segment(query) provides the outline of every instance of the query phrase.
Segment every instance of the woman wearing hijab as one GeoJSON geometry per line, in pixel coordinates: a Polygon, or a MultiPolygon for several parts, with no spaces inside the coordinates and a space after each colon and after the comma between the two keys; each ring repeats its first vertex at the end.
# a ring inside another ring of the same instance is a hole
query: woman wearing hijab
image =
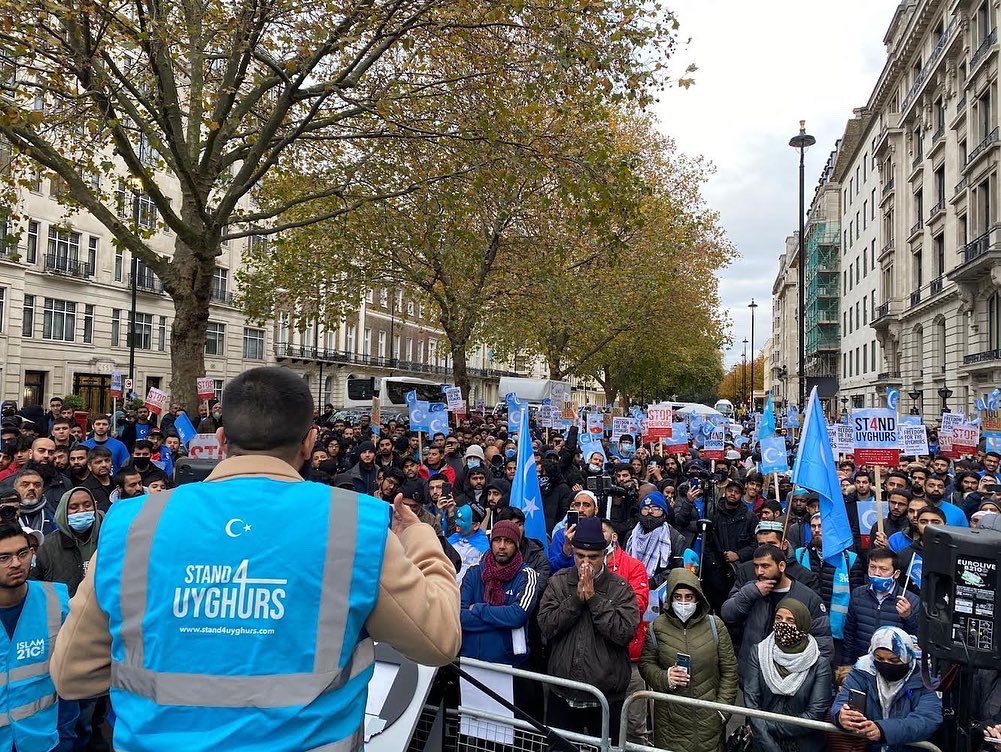
{"type": "MultiPolygon", "coordinates": [[[[815,720],[825,720],[831,697],[832,673],[829,662],[821,656],[818,644],[810,633],[812,618],[809,609],[801,602],[792,598],[785,598],[777,605],[772,632],[749,653],[748,670],[744,688],[744,702],[746,707],[815,720]]],[[[752,752],[820,752],[825,746],[825,734],[802,727],[751,718],[750,723],[752,732],[751,746],[752,752]]]]}
{"type": "Polygon", "coordinates": [[[869,652],[858,660],[839,691],[831,710],[832,721],[842,729],[863,735],[870,742],[866,749],[874,752],[882,747],[888,752],[902,752],[910,743],[928,740],[940,726],[942,719],[942,703],[936,693],[924,687],[918,667],[918,656],[911,637],[899,627],[884,626],[876,630],[871,639],[869,652]],[[850,690],[862,691],[866,697],[864,712],[860,713],[847,707],[850,690]]]}
{"type": "MultiPolygon", "coordinates": [[[[685,567],[676,567],[668,575],[664,607],[656,620],[649,626],[639,665],[640,674],[650,687],[658,692],[729,704],[733,704],[736,696],[736,658],[730,637],[721,619],[712,615],[698,578],[685,567]],[[690,668],[687,672],[678,666],[678,654],[689,655],[690,668]]],[[[720,748],[725,721],[718,712],[698,709],[663,702],[654,704],[654,746],[676,752],[711,752],[720,748]]]]}

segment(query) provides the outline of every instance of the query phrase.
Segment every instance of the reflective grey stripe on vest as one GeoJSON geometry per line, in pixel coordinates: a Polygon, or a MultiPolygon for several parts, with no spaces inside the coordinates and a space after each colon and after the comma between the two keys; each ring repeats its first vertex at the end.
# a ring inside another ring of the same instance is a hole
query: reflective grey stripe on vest
{"type": "Polygon", "coordinates": [[[46,601],[47,627],[47,647],[48,651],[44,660],[39,662],[15,668],[8,673],[8,682],[16,682],[49,674],[49,657],[54,646],[54,642],[62,623],[60,601],[51,582],[33,581],[31,586],[40,585],[45,595],[46,601]]]}
{"type": "Polygon", "coordinates": [[[344,669],[330,673],[299,673],[264,675],[230,676],[188,673],[160,672],[117,662],[112,663],[111,686],[145,698],[160,705],[180,705],[184,706],[280,708],[295,705],[308,705],[324,693],[336,690],[369,668],[374,663],[374,646],[371,639],[364,639],[358,643],[344,669]]]}
{"type": "Polygon", "coordinates": [[[23,720],[32,716],[54,705],[57,701],[57,694],[53,692],[52,694],[46,695],[30,703],[10,709],[10,717],[15,722],[23,720]]]}
{"type": "Polygon", "coordinates": [[[152,671],[144,666],[143,621],[147,608],[149,564],[152,543],[163,512],[173,491],[149,495],[128,529],[121,577],[120,604],[122,619],[120,634],[124,648],[124,662],[112,664],[112,686],[142,696],[159,704],[213,707],[280,707],[309,704],[323,693],[335,690],[370,667],[374,661],[374,648],[371,639],[360,640],[343,669],[338,668],[347,622],[351,577],[345,575],[353,570],[353,559],[356,550],[358,506],[354,493],[339,489],[331,489],[325,560],[317,623],[313,673],[235,676],[152,671]]]}

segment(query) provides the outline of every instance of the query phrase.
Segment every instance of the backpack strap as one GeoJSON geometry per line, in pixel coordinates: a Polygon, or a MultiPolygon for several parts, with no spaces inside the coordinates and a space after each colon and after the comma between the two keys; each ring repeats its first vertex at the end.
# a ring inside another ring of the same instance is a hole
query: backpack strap
{"type": "Polygon", "coordinates": [[[654,626],[654,622],[650,622],[648,626],[648,639],[652,644],[655,650],[657,649],[657,639],[655,633],[654,626]]]}
{"type": "Polygon", "coordinates": [[[712,634],[716,645],[719,646],[719,639],[718,628],[715,615],[711,614],[709,616],[709,623],[712,634]]]}

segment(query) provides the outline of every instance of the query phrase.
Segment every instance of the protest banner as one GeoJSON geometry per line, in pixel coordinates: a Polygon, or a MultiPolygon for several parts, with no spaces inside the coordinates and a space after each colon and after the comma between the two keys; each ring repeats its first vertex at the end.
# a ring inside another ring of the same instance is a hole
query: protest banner
{"type": "Polygon", "coordinates": [[[662,438],[663,449],[664,453],[671,454],[680,454],[689,452],[687,425],[683,422],[673,422],[671,436],[662,438]]]}
{"type": "Polygon", "coordinates": [[[898,466],[900,452],[896,412],[886,408],[871,408],[852,411],[853,438],[855,462],[860,465],[894,468],[898,466]]]}
{"type": "Polygon", "coordinates": [[[154,387],[150,387],[145,400],[145,405],[151,413],[158,415],[162,413],[168,402],[168,395],[164,392],[154,387]]]}
{"type": "Polygon", "coordinates": [[[435,435],[439,433],[447,435],[449,431],[447,406],[446,403],[436,402],[428,405],[428,433],[433,439],[435,435]]]}
{"type": "Polygon", "coordinates": [[[611,440],[613,443],[618,441],[623,434],[636,435],[638,430],[638,426],[637,422],[634,418],[622,417],[612,417],[611,440]]]}
{"type": "Polygon", "coordinates": [[[447,387],[443,390],[446,401],[448,411],[457,412],[460,407],[464,406],[462,395],[461,388],[457,387],[447,387]]]}
{"type": "Polygon", "coordinates": [[[953,427],[951,448],[953,459],[959,459],[967,456],[971,456],[975,455],[980,436],[980,427],[969,423],[963,423],[953,427]]]}
{"type": "Polygon", "coordinates": [[[217,461],[224,457],[217,438],[215,434],[198,434],[191,439],[188,445],[188,456],[193,459],[217,461]]]}
{"type": "Polygon", "coordinates": [[[714,426],[711,431],[706,437],[704,443],[704,448],[702,452],[702,457],[711,460],[724,460],[725,428],[718,426],[714,426]]]}
{"type": "Polygon", "coordinates": [[[788,459],[784,437],[775,435],[760,439],[760,445],[761,457],[760,472],[764,474],[773,473],[784,473],[789,472],[788,459]]]}
{"type": "Polygon", "coordinates": [[[944,456],[951,459],[956,459],[953,450],[953,433],[956,426],[962,425],[966,422],[965,415],[958,413],[944,413],[941,417],[941,425],[938,433],[940,448],[940,453],[944,456]]]}
{"type": "Polygon", "coordinates": [[[111,376],[111,394],[114,399],[121,399],[123,392],[123,383],[121,370],[113,370],[111,376]]]}
{"type": "Polygon", "coordinates": [[[590,436],[592,440],[599,440],[603,437],[604,431],[604,416],[600,413],[588,412],[586,420],[586,433],[590,436]]]}
{"type": "Polygon", "coordinates": [[[214,379],[210,377],[201,377],[196,379],[198,398],[201,401],[206,402],[215,397],[215,386],[214,379]]]}
{"type": "Polygon", "coordinates": [[[929,450],[927,438],[927,431],[925,425],[902,424],[898,427],[902,454],[910,456],[917,456],[929,454],[929,450]]]}
{"type": "Polygon", "coordinates": [[[650,406],[647,411],[647,427],[644,433],[644,440],[648,435],[651,440],[660,439],[672,435],[673,410],[669,408],[650,406]]]}
{"type": "Polygon", "coordinates": [[[560,419],[560,408],[553,405],[542,405],[539,409],[539,417],[540,423],[543,428],[550,429],[557,427],[557,424],[560,419]]]}

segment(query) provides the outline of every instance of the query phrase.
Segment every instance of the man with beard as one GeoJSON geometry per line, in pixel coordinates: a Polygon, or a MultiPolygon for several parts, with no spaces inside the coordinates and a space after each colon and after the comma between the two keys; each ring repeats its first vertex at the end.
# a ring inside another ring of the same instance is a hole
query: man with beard
{"type": "Polygon", "coordinates": [[[110,427],[110,422],[107,416],[101,415],[93,420],[93,437],[80,443],[91,449],[100,446],[107,448],[112,453],[112,472],[117,473],[119,469],[129,462],[129,452],[124,443],[109,435],[110,427]]]}
{"type": "Polygon", "coordinates": [[[57,506],[62,495],[72,487],[69,479],[58,470],[53,463],[55,448],[54,442],[48,438],[37,438],[32,442],[31,451],[31,459],[24,468],[35,470],[42,479],[44,484],[43,495],[45,499],[47,513],[50,517],[54,515],[57,506]]]}
{"type": "Polygon", "coordinates": [[[817,576],[817,584],[813,589],[821,598],[829,613],[831,630],[838,654],[844,637],[844,626],[852,590],[864,584],[864,577],[861,560],[856,553],[850,550],[843,551],[833,564],[823,559],[822,546],[823,538],[821,516],[818,512],[812,516],[810,525],[811,535],[809,546],[795,549],[795,558],[802,567],[807,568],[817,576]]]}
{"type": "Polygon", "coordinates": [[[729,594],[735,579],[735,567],[741,562],[750,561],[755,549],[755,531],[758,520],[742,500],[744,486],[738,481],[731,479],[724,488],[723,502],[710,513],[714,534],[710,539],[710,545],[703,548],[702,568],[707,574],[704,584],[704,592],[715,610],[719,609],[729,594]]]}
{"type": "Polygon", "coordinates": [[[873,548],[884,548],[888,547],[889,538],[898,532],[905,529],[908,525],[907,509],[911,499],[909,492],[902,488],[895,488],[887,492],[888,515],[883,521],[883,534],[878,533],[878,524],[873,524],[869,534],[873,548]]]}
{"type": "Polygon", "coordinates": [[[379,480],[375,496],[391,504],[399,492],[407,480],[402,470],[392,466],[381,469],[381,479],[379,480]]]}
{"type": "Polygon", "coordinates": [[[911,492],[912,498],[919,498],[924,499],[925,495],[924,487],[926,481],[929,476],[929,472],[927,468],[922,465],[916,463],[909,466],[909,472],[911,484],[911,492]]]}
{"type": "Polygon", "coordinates": [[[110,501],[112,505],[118,501],[124,499],[134,498],[142,495],[146,492],[142,482],[142,478],[141,474],[135,467],[128,465],[114,475],[114,481],[115,487],[110,495],[110,501]]]}
{"type": "Polygon", "coordinates": [[[908,573],[911,577],[907,588],[912,592],[920,595],[923,564],[923,536],[925,529],[928,525],[943,525],[947,524],[941,509],[929,506],[925,506],[918,510],[916,519],[914,532],[911,538],[910,545],[902,549],[898,554],[900,566],[906,582],[908,573]]]}
{"type": "MultiPolygon", "coordinates": [[[[613,466],[612,475],[613,483],[625,492],[612,494],[609,519],[619,539],[623,545],[628,545],[628,540],[639,521],[640,511],[640,505],[639,484],[631,466],[624,463],[618,463],[613,466]]],[[[607,499],[598,499],[600,508],[604,509],[607,504],[607,499]]]]}
{"type": "Polygon", "coordinates": [[[853,551],[862,552],[868,548],[868,540],[864,541],[862,537],[864,531],[860,530],[860,521],[861,513],[858,507],[858,503],[875,504],[875,495],[872,485],[872,479],[868,472],[860,470],[856,475],[853,482],[855,491],[846,498],[846,509],[853,538],[853,551]]]}
{"type": "Polygon", "coordinates": [[[350,471],[353,488],[356,493],[369,494],[375,494],[378,470],[375,465],[375,445],[370,441],[363,441],[358,445],[357,461],[350,471]]]}
{"type": "Polygon", "coordinates": [[[787,513],[788,519],[786,526],[786,538],[789,542],[790,548],[794,550],[805,545],[808,538],[811,516],[808,508],[812,492],[807,492],[805,488],[801,493],[796,493],[791,496],[787,513]]]}
{"type": "MultiPolygon", "coordinates": [[[[768,521],[762,520],[755,529],[755,540],[756,546],[771,545],[778,547],[786,554],[786,573],[791,579],[801,582],[817,593],[818,580],[817,575],[806,566],[802,565],[792,553],[796,550],[791,547],[789,539],[782,539],[783,523],[777,520],[768,521]]],[[[757,580],[753,561],[740,563],[736,568],[736,578],[734,587],[738,588],[749,582],[757,580]]]]}
{"type": "Polygon", "coordinates": [[[46,501],[43,494],[44,482],[37,470],[26,468],[21,470],[15,478],[13,486],[20,498],[20,521],[22,526],[34,530],[41,531],[43,535],[47,535],[56,529],[52,514],[46,510],[46,501]]]}
{"type": "Polygon", "coordinates": [[[527,643],[527,624],[541,594],[538,574],[524,562],[520,547],[522,532],[513,520],[503,520],[495,523],[490,536],[490,547],[477,563],[467,569],[461,584],[460,618],[462,627],[462,656],[490,662],[514,666],[523,665],[529,658],[527,643]]]}
{"type": "MultiPolygon", "coordinates": [[[[99,511],[107,512],[111,504],[111,496],[114,491],[111,471],[112,465],[112,454],[106,447],[95,447],[89,451],[86,460],[86,476],[78,469],[74,471],[74,480],[78,485],[88,489],[93,494],[99,511]]],[[[74,459],[71,455],[71,465],[74,459]]]]}
{"type": "Polygon", "coordinates": [[[925,481],[925,497],[929,505],[938,508],[942,513],[945,519],[945,525],[961,527],[968,527],[969,523],[965,515],[960,508],[949,502],[944,500],[946,488],[947,476],[933,474],[925,481]]]}
{"type": "Polygon", "coordinates": [[[147,440],[138,440],[135,442],[132,460],[132,465],[141,474],[143,486],[147,486],[149,478],[155,474],[163,471],[153,465],[151,460],[153,449],[153,444],[147,440]]]}
{"type": "Polygon", "coordinates": [[[88,456],[90,451],[86,447],[76,446],[70,449],[68,469],[70,479],[74,485],[80,485],[89,477],[90,473],[88,466],[88,456]]]}
{"type": "Polygon", "coordinates": [[[10,656],[7,661],[5,686],[8,708],[4,738],[7,748],[13,748],[16,738],[16,748],[23,751],[73,748],[75,737],[73,730],[79,712],[78,703],[56,699],[48,671],[49,659],[54,646],[54,635],[69,613],[68,594],[65,586],[59,583],[27,582],[34,544],[20,527],[5,522],[0,525],[0,618],[7,635],[10,656]],[[15,641],[20,649],[13,649],[15,641]]]}
{"type": "Polygon", "coordinates": [[[385,435],[378,440],[377,448],[376,463],[377,467],[384,469],[391,467],[396,468],[400,468],[400,462],[395,453],[392,439],[385,435]]]}
{"type": "MultiPolygon", "coordinates": [[[[774,545],[763,545],[754,550],[753,558],[756,580],[748,583],[738,589],[722,604],[721,615],[728,628],[743,629],[743,638],[739,655],[738,676],[746,676],[748,656],[772,630],[777,605],[786,596],[802,602],[810,611],[812,623],[810,632],[816,639],[822,655],[827,661],[833,658],[833,643],[827,609],[817,594],[804,584],[790,578],[786,572],[786,561],[784,552],[774,545]]],[[[738,504],[743,505],[738,497],[738,504]]]]}

